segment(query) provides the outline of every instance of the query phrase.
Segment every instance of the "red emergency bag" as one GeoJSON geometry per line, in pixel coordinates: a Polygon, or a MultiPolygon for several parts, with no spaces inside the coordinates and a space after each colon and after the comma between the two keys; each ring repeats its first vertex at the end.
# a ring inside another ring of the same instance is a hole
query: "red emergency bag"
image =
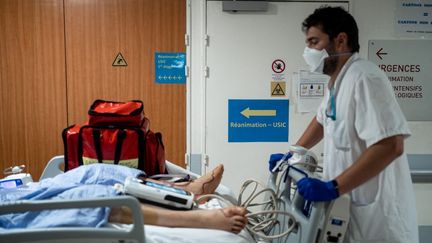
{"type": "Polygon", "coordinates": [[[81,165],[96,163],[104,163],[119,164],[142,170],[149,176],[156,174],[162,174],[166,172],[164,147],[161,133],[154,133],[149,128],[149,121],[144,115],[142,101],[117,102],[100,100],[96,100],[89,109],[89,119],[87,124],[83,125],[74,125],[64,129],[62,134],[65,152],[65,171],[75,168],[81,165]]]}
{"type": "Polygon", "coordinates": [[[95,100],[88,111],[89,119],[88,123],[92,125],[120,125],[141,126],[144,119],[144,113],[143,102],[138,100],[131,101],[127,102],[115,102],[113,101],[95,100]]]}

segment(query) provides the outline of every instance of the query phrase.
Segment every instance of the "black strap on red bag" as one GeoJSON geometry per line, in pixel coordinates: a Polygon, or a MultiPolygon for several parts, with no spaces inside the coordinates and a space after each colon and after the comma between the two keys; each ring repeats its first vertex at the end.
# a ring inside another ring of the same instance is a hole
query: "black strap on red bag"
{"type": "MultiPolygon", "coordinates": [[[[96,128],[92,130],[93,140],[93,141],[97,157],[99,163],[101,163],[103,162],[102,153],[100,142],[100,130],[96,128]]],[[[81,141],[79,144],[80,144],[79,148],[80,148],[82,152],[82,150],[82,138],[80,135],[80,140],[78,141],[81,141]]],[[[80,155],[81,160],[80,161],[82,162],[82,157],[80,155]]],[[[81,163],[80,163],[81,166],[83,164],[81,163]]],[[[81,152],[81,155],[83,154],[81,152]]]]}
{"type": "Polygon", "coordinates": [[[116,147],[115,151],[114,164],[118,164],[119,163],[122,150],[123,141],[124,141],[126,137],[126,133],[124,129],[120,129],[117,138],[116,147]]]}

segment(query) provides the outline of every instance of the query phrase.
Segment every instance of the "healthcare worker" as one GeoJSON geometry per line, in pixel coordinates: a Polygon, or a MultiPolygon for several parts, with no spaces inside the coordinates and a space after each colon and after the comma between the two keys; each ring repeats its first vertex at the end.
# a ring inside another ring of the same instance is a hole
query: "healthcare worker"
{"type": "Polygon", "coordinates": [[[323,180],[304,178],[298,182],[298,191],[306,200],[317,201],[330,201],[347,192],[351,199],[350,220],[345,242],[386,242],[397,243],[418,242],[418,228],[413,189],[406,155],[404,151],[404,139],[410,135],[408,125],[395,98],[392,87],[384,72],[374,64],[359,57],[358,30],[355,20],[348,12],[339,7],[321,7],[303,21],[302,27],[306,37],[306,47],[303,55],[312,72],[320,72],[330,76],[326,94],[316,115],[296,144],[310,149],[324,138],[323,180]]]}

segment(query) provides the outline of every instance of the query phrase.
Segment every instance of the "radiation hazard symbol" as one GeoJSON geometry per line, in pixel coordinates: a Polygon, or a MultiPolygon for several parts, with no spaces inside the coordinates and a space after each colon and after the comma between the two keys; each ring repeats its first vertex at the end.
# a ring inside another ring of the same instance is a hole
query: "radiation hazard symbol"
{"type": "Polygon", "coordinates": [[[271,82],[271,96],[286,96],[286,82],[271,82]]]}
{"type": "Polygon", "coordinates": [[[121,53],[118,53],[114,60],[112,64],[112,66],[127,66],[127,63],[125,59],[121,53]]]}

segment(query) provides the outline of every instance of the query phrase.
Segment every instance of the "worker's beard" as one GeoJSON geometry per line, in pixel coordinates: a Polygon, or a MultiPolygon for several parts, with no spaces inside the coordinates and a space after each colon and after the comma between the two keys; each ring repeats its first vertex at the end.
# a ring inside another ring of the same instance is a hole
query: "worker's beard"
{"type": "Polygon", "coordinates": [[[339,57],[337,56],[331,56],[327,58],[326,58],[324,62],[323,73],[330,76],[334,74],[336,70],[337,65],[339,57]]]}
{"type": "Polygon", "coordinates": [[[335,44],[331,43],[327,50],[328,54],[329,52],[329,57],[327,57],[324,61],[323,73],[330,76],[335,72],[337,67],[339,56],[335,51],[334,45],[335,44]]]}

